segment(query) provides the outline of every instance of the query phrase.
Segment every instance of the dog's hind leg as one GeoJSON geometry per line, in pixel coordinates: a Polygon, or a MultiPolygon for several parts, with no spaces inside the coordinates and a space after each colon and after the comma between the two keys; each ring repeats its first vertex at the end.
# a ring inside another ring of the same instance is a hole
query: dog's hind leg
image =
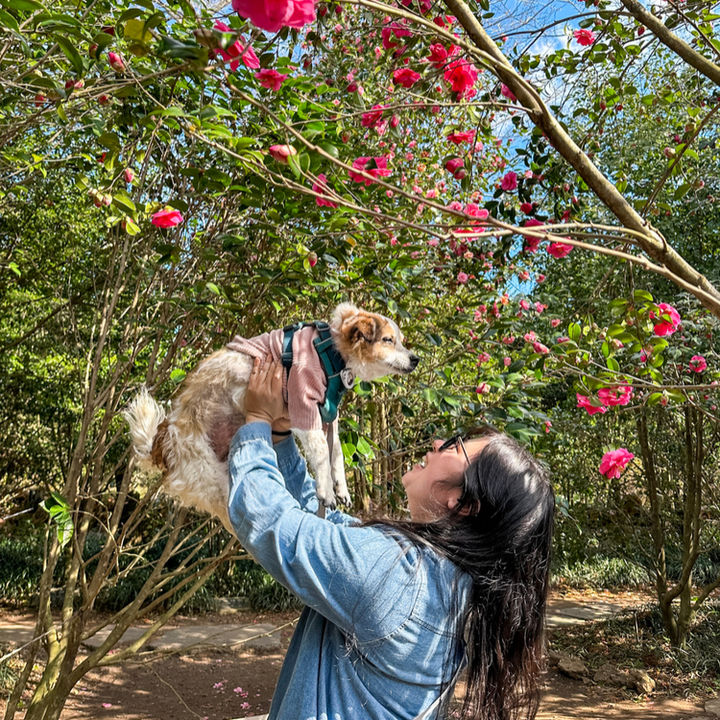
{"type": "Polygon", "coordinates": [[[301,430],[293,429],[293,433],[300,441],[306,457],[316,481],[316,491],[319,502],[326,508],[334,509],[336,506],[330,462],[329,451],[325,435],[322,430],[301,430]]]}
{"type": "Polygon", "coordinates": [[[338,431],[337,423],[333,423],[331,430],[331,442],[329,443],[331,448],[331,472],[333,483],[333,488],[336,499],[348,508],[352,503],[347,485],[344,464],[344,457],[338,431]]]}

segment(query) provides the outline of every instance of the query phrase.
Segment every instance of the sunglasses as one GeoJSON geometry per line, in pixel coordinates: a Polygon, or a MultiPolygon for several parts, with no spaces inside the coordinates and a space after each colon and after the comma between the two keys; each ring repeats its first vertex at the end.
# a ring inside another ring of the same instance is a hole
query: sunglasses
{"type": "Polygon", "coordinates": [[[451,449],[456,449],[459,445],[465,457],[467,464],[470,465],[470,460],[464,442],[462,434],[457,434],[446,440],[438,447],[437,451],[442,452],[451,449]]]}

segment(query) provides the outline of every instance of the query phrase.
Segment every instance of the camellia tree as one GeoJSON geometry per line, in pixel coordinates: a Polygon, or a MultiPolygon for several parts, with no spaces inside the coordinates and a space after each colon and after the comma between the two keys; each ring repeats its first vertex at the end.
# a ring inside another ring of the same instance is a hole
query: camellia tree
{"type": "MultiPolygon", "coordinates": [[[[26,718],[58,718],[67,694],[89,668],[134,654],[218,564],[236,552],[231,540],[210,562],[199,552],[219,530],[201,525],[186,531],[172,514],[145,542],[164,542],[136,598],[117,615],[115,628],[97,651],[79,660],[79,644],[93,630],[86,621],[100,591],[133,550],[140,519],[153,495],[130,470],[119,411],[143,381],[165,397],[198,357],[237,332],[249,335],[301,316],[324,314],[345,297],[396,316],[412,342],[422,345],[423,367],[410,381],[358,388],[342,433],[358,506],[374,500],[393,506],[393,491],[380,478],[397,477],[410,454],[399,450],[480,415],[525,440],[542,435],[548,417],[535,406],[551,362],[575,369],[586,408],[607,407],[635,398],[673,397],[663,374],[634,372],[636,356],[651,347],[655,371],[668,353],[658,326],[677,327],[676,307],[642,290],[616,302],[616,320],[603,328],[574,322],[564,343],[549,340],[566,312],[533,298],[547,273],[564,273],[569,253],[591,252],[665,277],[718,318],[720,302],[718,287],[656,228],[612,174],[594,165],[587,139],[574,140],[539,88],[549,79],[582,73],[587,63],[619,68],[606,82],[619,99],[633,87],[622,71],[661,43],[702,74],[702,85],[715,83],[709,10],[668,11],[654,23],[628,0],[623,11],[590,4],[569,46],[538,57],[487,31],[493,8],[456,1],[326,3],[293,0],[274,4],[235,0],[232,10],[175,2],[105,0],[87,7],[34,0],[1,0],[0,78],[6,91],[0,109],[4,295],[12,367],[8,390],[50,387],[64,402],[67,455],[59,460],[40,442],[53,476],[40,485],[55,494],[44,504],[54,522],[41,588],[37,638],[5,713],[10,719],[26,701],[26,718]],[[107,655],[132,620],[165,602],[165,613],[142,639],[117,655],[107,655]],[[64,261],[43,273],[62,235],[60,204],[75,208],[64,261]],[[50,613],[51,587],[61,556],[65,561],[62,617],[50,613]],[[48,652],[41,679],[23,700],[41,641],[48,652]],[[34,214],[52,230],[26,246],[34,214]],[[16,370],[26,357],[34,371],[30,381],[16,370]],[[97,554],[88,554],[88,538],[100,538],[97,554]],[[45,362],[52,349],[61,368],[45,362]],[[682,40],[698,28],[694,46],[682,40]]],[[[709,114],[700,103],[696,121],[675,149],[673,167],[682,168],[709,114]]],[[[32,493],[37,485],[27,444],[7,463],[32,493]]],[[[651,103],[662,102],[663,88],[646,88],[651,103]]],[[[627,455],[612,455],[606,461],[615,473],[627,455]]]]}

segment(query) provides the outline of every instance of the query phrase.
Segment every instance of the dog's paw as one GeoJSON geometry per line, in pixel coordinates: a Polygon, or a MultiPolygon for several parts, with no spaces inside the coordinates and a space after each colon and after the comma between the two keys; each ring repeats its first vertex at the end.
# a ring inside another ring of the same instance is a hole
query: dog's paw
{"type": "Polygon", "coordinates": [[[333,492],[331,491],[327,494],[318,490],[317,495],[319,503],[324,507],[329,510],[333,510],[337,507],[337,503],[336,498],[333,492]]]}
{"type": "Polygon", "coordinates": [[[352,505],[352,501],[348,491],[346,490],[344,491],[336,491],[336,495],[338,502],[346,507],[350,507],[352,505]]]}

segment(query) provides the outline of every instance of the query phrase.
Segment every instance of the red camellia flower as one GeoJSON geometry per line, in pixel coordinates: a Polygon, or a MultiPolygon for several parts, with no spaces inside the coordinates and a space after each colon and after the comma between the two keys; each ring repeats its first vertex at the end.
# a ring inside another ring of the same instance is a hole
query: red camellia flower
{"type": "Polygon", "coordinates": [[[572,250],[574,246],[564,243],[556,242],[550,244],[547,248],[547,252],[554,257],[559,258],[563,258],[567,256],[572,250]]]}
{"type": "Polygon", "coordinates": [[[605,406],[627,405],[632,397],[633,391],[632,386],[617,386],[619,387],[601,388],[598,392],[598,397],[601,403],[605,406]]]}
{"type": "Polygon", "coordinates": [[[609,478],[619,478],[622,472],[628,464],[635,456],[624,448],[620,448],[610,451],[604,454],[599,467],[599,472],[609,478]]]}
{"type": "Polygon", "coordinates": [[[470,97],[474,92],[474,85],[478,76],[478,71],[473,64],[464,59],[458,59],[451,62],[444,71],[444,79],[451,87],[452,91],[457,93],[459,98],[470,97]]]}
{"type": "Polygon", "coordinates": [[[699,355],[693,355],[689,363],[689,369],[697,373],[701,373],[707,368],[707,364],[706,360],[703,356],[699,355]]]}
{"type": "Polygon", "coordinates": [[[180,212],[172,208],[166,208],[153,214],[151,218],[152,225],[162,228],[168,228],[176,226],[183,222],[183,217],[180,212]]]}
{"type": "MultiPolygon", "coordinates": [[[[370,174],[373,178],[390,176],[391,172],[387,167],[387,158],[383,156],[378,157],[360,157],[354,160],[352,164],[353,168],[370,174]]],[[[365,177],[358,172],[349,171],[350,178],[355,182],[369,186],[375,181],[365,177]]]]}
{"type": "Polygon", "coordinates": [[[272,69],[263,69],[255,73],[255,77],[259,82],[261,86],[274,91],[277,92],[288,75],[283,75],[272,69]]]}
{"type": "Polygon", "coordinates": [[[268,151],[273,158],[275,160],[284,164],[288,164],[288,158],[291,156],[297,155],[297,151],[292,145],[273,145],[268,148],[268,151]]]}
{"type": "Polygon", "coordinates": [[[444,165],[445,169],[458,179],[462,179],[465,175],[464,170],[464,162],[462,158],[458,157],[448,159],[444,165]],[[457,176],[462,172],[462,178],[457,176]]]}
{"type": "MultiPolygon", "coordinates": [[[[319,183],[313,183],[312,188],[314,192],[326,194],[328,190],[326,184],[327,179],[324,173],[319,173],[317,176],[319,183]]],[[[317,206],[325,206],[333,208],[337,208],[337,204],[331,201],[322,197],[316,197],[315,199],[317,206]]]]}
{"type": "Polygon", "coordinates": [[[393,82],[404,87],[408,88],[415,84],[422,76],[409,68],[401,68],[395,70],[393,73],[393,82]]]}
{"type": "Polygon", "coordinates": [[[473,142],[475,138],[475,131],[471,130],[467,131],[453,131],[447,135],[447,139],[454,144],[458,145],[464,142],[473,142]]]}
{"type": "Polygon", "coordinates": [[[532,202],[524,202],[520,204],[520,211],[526,214],[530,214],[533,210],[533,206],[534,207],[532,202]]]}
{"type": "Polygon", "coordinates": [[[449,59],[458,51],[458,47],[452,44],[449,49],[440,43],[434,43],[429,46],[430,54],[425,59],[437,69],[443,69],[449,59]]]}
{"type": "Polygon", "coordinates": [[[594,32],[590,30],[586,29],[579,29],[573,32],[573,36],[578,43],[583,46],[589,46],[593,44],[596,40],[596,36],[594,32]]]}
{"type": "Polygon", "coordinates": [[[123,172],[126,183],[132,183],[132,182],[134,178],[134,173],[132,169],[130,168],[125,168],[123,172]]]}
{"type": "Polygon", "coordinates": [[[385,106],[381,104],[377,104],[372,106],[371,110],[363,114],[361,118],[362,127],[375,128],[382,119],[383,113],[385,106]]]}
{"type": "Polygon", "coordinates": [[[398,22],[393,22],[383,27],[381,32],[382,44],[386,50],[394,48],[398,46],[398,42],[393,42],[392,38],[393,34],[397,38],[407,36],[411,36],[412,32],[410,30],[403,27],[398,22]]]}
{"type": "Polygon", "coordinates": [[[597,413],[603,414],[607,411],[607,407],[593,405],[589,398],[578,393],[576,393],[577,403],[577,407],[585,408],[589,415],[593,415],[597,413]]]}
{"type": "MultiPolygon", "coordinates": [[[[243,45],[244,40],[241,38],[225,49],[219,49],[215,52],[222,57],[225,61],[230,61],[230,68],[232,72],[236,71],[241,61],[247,67],[253,69],[260,68],[260,63],[258,58],[252,47],[243,45]]],[[[215,21],[214,28],[224,32],[232,32],[231,28],[221,21],[215,21]]]]}
{"type": "Polygon", "coordinates": [[[300,28],[315,20],[315,13],[314,0],[232,0],[232,8],[241,16],[249,19],[253,24],[262,29],[271,32],[276,32],[283,27],[300,28]]]}
{"type": "MultiPolygon", "coordinates": [[[[678,328],[680,321],[680,316],[677,310],[672,306],[666,303],[659,303],[657,306],[661,313],[660,321],[654,325],[654,333],[659,336],[663,336],[672,335],[678,328]]],[[[652,319],[657,316],[652,310],[648,315],[652,319]]]]}

